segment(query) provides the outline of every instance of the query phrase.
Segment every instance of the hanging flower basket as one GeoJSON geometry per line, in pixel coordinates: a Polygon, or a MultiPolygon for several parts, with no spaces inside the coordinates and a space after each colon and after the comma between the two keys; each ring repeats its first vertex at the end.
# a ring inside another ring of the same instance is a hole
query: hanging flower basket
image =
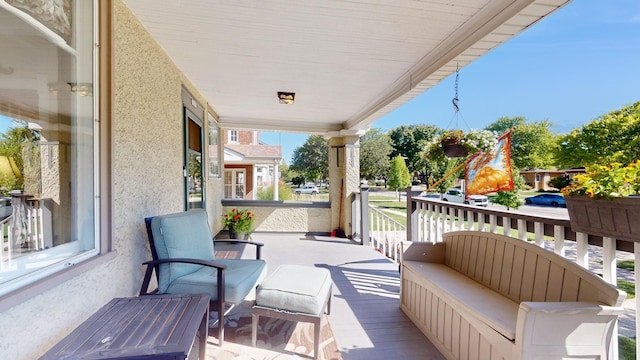
{"type": "Polygon", "coordinates": [[[493,151],[497,144],[497,137],[494,132],[486,130],[472,130],[465,134],[462,130],[452,130],[444,132],[441,136],[434,137],[425,147],[423,151],[423,155],[426,159],[436,161],[443,160],[447,158],[458,158],[463,157],[480,152],[489,152],[493,151]]]}
{"type": "Polygon", "coordinates": [[[455,139],[446,139],[441,142],[442,148],[444,153],[447,157],[452,158],[466,157],[468,154],[468,150],[455,139]]]}

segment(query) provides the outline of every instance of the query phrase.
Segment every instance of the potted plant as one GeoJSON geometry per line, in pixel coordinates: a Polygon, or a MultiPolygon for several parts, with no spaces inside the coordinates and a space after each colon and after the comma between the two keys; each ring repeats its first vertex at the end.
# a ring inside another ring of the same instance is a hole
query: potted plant
{"type": "Polygon", "coordinates": [[[254,214],[246,209],[242,210],[237,209],[233,208],[226,213],[223,217],[224,228],[227,228],[229,231],[229,237],[233,239],[244,239],[248,238],[253,228],[253,223],[255,216],[254,214]]]}
{"type": "Polygon", "coordinates": [[[640,159],[628,165],[613,163],[609,165],[599,165],[588,168],[586,173],[574,176],[572,183],[562,189],[567,204],[572,230],[602,236],[631,241],[640,241],[640,196],[640,159]]]}
{"type": "Polygon", "coordinates": [[[458,157],[462,157],[479,152],[488,152],[493,150],[497,144],[497,137],[495,133],[487,130],[472,130],[466,133],[461,130],[450,130],[445,132],[440,136],[434,137],[425,147],[425,156],[431,160],[441,160],[447,157],[451,158],[458,157]]]}

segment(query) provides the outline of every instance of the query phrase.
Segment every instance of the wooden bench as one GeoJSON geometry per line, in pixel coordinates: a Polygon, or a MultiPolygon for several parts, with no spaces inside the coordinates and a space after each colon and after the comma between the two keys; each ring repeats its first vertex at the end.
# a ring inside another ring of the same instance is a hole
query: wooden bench
{"type": "Polygon", "coordinates": [[[596,275],[556,254],[521,240],[501,235],[474,231],[460,231],[445,234],[443,243],[403,243],[401,267],[401,309],[440,351],[447,359],[556,359],[570,357],[597,359],[610,359],[613,330],[618,316],[623,312],[622,303],[626,295],[596,275]]]}

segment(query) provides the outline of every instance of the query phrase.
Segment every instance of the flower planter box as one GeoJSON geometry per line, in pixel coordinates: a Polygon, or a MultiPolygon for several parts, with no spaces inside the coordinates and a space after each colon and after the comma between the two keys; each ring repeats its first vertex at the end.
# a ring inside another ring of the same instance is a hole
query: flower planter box
{"type": "Polygon", "coordinates": [[[603,199],[594,200],[586,196],[565,196],[570,219],[571,227],[573,231],[630,241],[640,241],[640,197],[632,197],[616,198],[611,200],[603,199]]]}

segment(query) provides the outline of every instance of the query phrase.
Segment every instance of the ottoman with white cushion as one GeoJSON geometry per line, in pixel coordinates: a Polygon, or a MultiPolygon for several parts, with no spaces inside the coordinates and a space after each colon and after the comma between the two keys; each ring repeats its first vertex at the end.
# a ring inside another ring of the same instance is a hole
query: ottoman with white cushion
{"type": "Polygon", "coordinates": [[[326,308],[327,315],[330,311],[332,281],[330,273],[327,269],[296,265],[281,265],[258,286],[256,292],[256,300],[252,310],[252,345],[256,347],[257,339],[257,327],[260,316],[296,321],[309,322],[314,323],[314,358],[318,358],[321,321],[326,308]]]}

